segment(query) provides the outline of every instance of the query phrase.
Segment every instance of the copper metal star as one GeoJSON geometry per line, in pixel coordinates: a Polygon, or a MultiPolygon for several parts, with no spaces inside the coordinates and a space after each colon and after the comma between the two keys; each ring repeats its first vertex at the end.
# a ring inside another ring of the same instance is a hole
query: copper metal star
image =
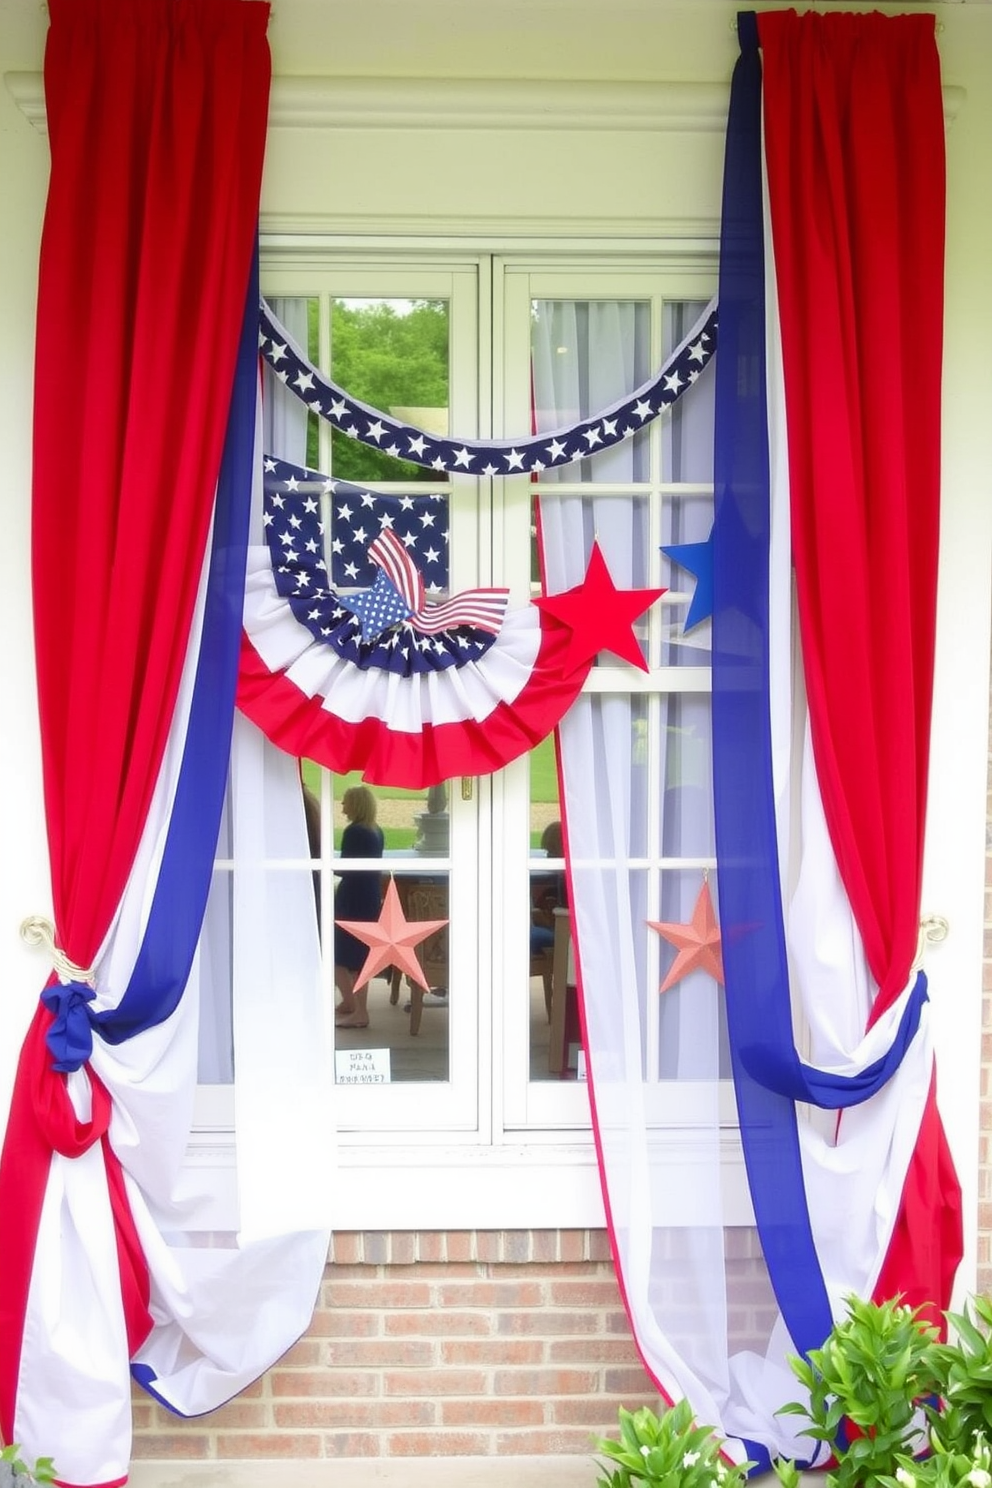
{"type": "Polygon", "coordinates": [[[586,574],[582,584],[563,592],[534,600],[535,605],[545,614],[571,632],[561,672],[566,678],[588,664],[602,651],[609,651],[647,672],[648,668],[632,629],[633,623],[653,602],[666,592],[665,588],[626,590],[618,590],[614,584],[598,542],[594,542],[586,574]]]}
{"type": "Polygon", "coordinates": [[[371,948],[355,982],[356,991],[387,966],[394,966],[427,991],[429,987],[413,948],[448,923],[448,919],[408,921],[401,906],[394,879],[390,879],[377,922],[336,920],[337,925],[371,948]]]}
{"type": "Polygon", "coordinates": [[[724,985],[721,949],[721,933],[716,921],[708,884],[704,881],[694,907],[690,921],[686,924],[663,923],[651,921],[646,922],[678,950],[676,957],[659,989],[663,993],[694,970],[702,970],[715,979],[720,985],[724,985]]]}

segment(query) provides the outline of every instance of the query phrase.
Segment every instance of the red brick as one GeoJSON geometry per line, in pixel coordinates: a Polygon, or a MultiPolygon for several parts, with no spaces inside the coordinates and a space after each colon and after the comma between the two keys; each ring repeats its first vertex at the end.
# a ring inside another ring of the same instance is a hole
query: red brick
{"type": "Polygon", "coordinates": [[[440,1404],[441,1421],[443,1425],[484,1426],[508,1426],[523,1427],[541,1425],[545,1418],[544,1403],[538,1400],[524,1399],[482,1399],[443,1400],[440,1404]]]}
{"type": "Polygon", "coordinates": [[[615,1280],[596,1279],[574,1280],[563,1279],[552,1281],[549,1285],[549,1300],[553,1306],[592,1308],[607,1308],[616,1306],[618,1296],[618,1290],[615,1280]]]}
{"type": "Polygon", "coordinates": [[[270,1403],[260,1401],[247,1401],[237,1398],[220,1407],[210,1415],[210,1427],[212,1431],[228,1429],[247,1429],[255,1431],[263,1430],[270,1426],[272,1420],[270,1403]]]}
{"type": "Polygon", "coordinates": [[[639,1364],[639,1356],[632,1339],[596,1336],[579,1338],[555,1339],[548,1342],[548,1357],[550,1362],[595,1364],[608,1363],[639,1364]]]}
{"type": "Polygon", "coordinates": [[[562,1261],[575,1261],[588,1259],[588,1251],[587,1232],[583,1230],[560,1231],[559,1240],[559,1254],[562,1261]]]}
{"type": "Polygon", "coordinates": [[[332,1237],[330,1249],[330,1257],[335,1264],[355,1264],[362,1260],[362,1236],[355,1232],[335,1232],[332,1237]]]}
{"type": "Polygon", "coordinates": [[[446,1237],[446,1257],[449,1262],[470,1261],[475,1257],[473,1232],[449,1232],[446,1237]]]}
{"type": "Polygon", "coordinates": [[[446,1340],[440,1344],[440,1359],[444,1365],[474,1364],[483,1365],[526,1365],[544,1362],[545,1344],[539,1339],[523,1339],[510,1337],[505,1339],[485,1340],[446,1340]]]}
{"type": "Polygon", "coordinates": [[[289,1458],[319,1458],[322,1454],[323,1441],[319,1434],[287,1433],[221,1433],[216,1438],[216,1456],[223,1459],[245,1459],[257,1457],[270,1459],[289,1458]]]}
{"type": "Polygon", "coordinates": [[[420,1395],[429,1398],[442,1395],[480,1395],[487,1391],[487,1375],[482,1370],[470,1370],[436,1369],[429,1371],[418,1370],[402,1371],[384,1371],[382,1378],[384,1393],[388,1396],[420,1395]]]}
{"type": "Polygon", "coordinates": [[[533,1231],[532,1240],[532,1255],[535,1262],[553,1262],[558,1260],[559,1256],[558,1231],[552,1230],[533,1231]]]}
{"type": "Polygon", "coordinates": [[[623,1396],[630,1394],[643,1395],[650,1385],[646,1372],[642,1365],[634,1368],[607,1369],[604,1376],[603,1387],[607,1393],[623,1396]]]}
{"type": "Polygon", "coordinates": [[[423,1312],[400,1312],[386,1314],[383,1319],[386,1336],[479,1336],[490,1335],[492,1328],[492,1318],[484,1312],[456,1312],[437,1309],[423,1312]]]}
{"type": "Polygon", "coordinates": [[[324,1360],[324,1347],[320,1342],[311,1338],[304,1338],[292,1346],[278,1361],[275,1368],[281,1370],[305,1369],[319,1366],[324,1360]]]}
{"type": "Polygon", "coordinates": [[[589,1457],[592,1447],[589,1431],[585,1428],[545,1427],[539,1430],[528,1429],[518,1432],[501,1432],[495,1437],[494,1450],[496,1456],[531,1455],[551,1456],[578,1455],[589,1457]]]}
{"type": "Polygon", "coordinates": [[[550,1402],[552,1420],[557,1424],[568,1425],[587,1425],[596,1436],[616,1436],[618,1426],[618,1408],[615,1398],[599,1396],[557,1399],[550,1402]]]}
{"type": "Polygon", "coordinates": [[[474,1283],[439,1284],[438,1299],[442,1307],[463,1307],[470,1306],[500,1309],[518,1307],[538,1307],[544,1303],[544,1288],[541,1284],[516,1281],[503,1283],[478,1281],[474,1283]]]}
{"type": "Polygon", "coordinates": [[[493,1383],[494,1392],[500,1396],[515,1395],[542,1398],[561,1395],[591,1393],[599,1388],[598,1373],[593,1370],[565,1369],[506,1369],[495,1371],[493,1383]]]}
{"type": "Polygon", "coordinates": [[[476,1233],[474,1251],[477,1259],[484,1262],[497,1263],[503,1260],[503,1234],[499,1231],[492,1232],[480,1232],[476,1233]]]}
{"type": "Polygon", "coordinates": [[[431,1367],[436,1361],[436,1347],[431,1341],[401,1337],[392,1337],[380,1340],[350,1340],[328,1345],[328,1364],[333,1367],[350,1366],[356,1368],[387,1367],[431,1367]]]}
{"type": "Polygon", "coordinates": [[[376,1372],[338,1369],[309,1372],[302,1371],[279,1373],[272,1376],[273,1395],[281,1398],[302,1397],[309,1398],[316,1397],[369,1396],[378,1394],[379,1377],[376,1372]]]}
{"type": "Polygon", "coordinates": [[[607,1230],[588,1231],[588,1247],[590,1259],[600,1262],[608,1263],[612,1267],[613,1259],[609,1236],[607,1230]]]}
{"type": "Polygon", "coordinates": [[[365,1428],[378,1431],[388,1426],[429,1426],[437,1420],[437,1410],[433,1402],[416,1399],[386,1401],[378,1399],[357,1401],[352,1399],[293,1401],[279,1403],[273,1408],[276,1426],[283,1430],[344,1428],[351,1429],[365,1428]]]}
{"type": "Polygon", "coordinates": [[[133,1458],[200,1460],[210,1457],[210,1438],[202,1431],[202,1422],[200,1432],[186,1432],[150,1433],[135,1437],[132,1446],[133,1458]]]}
{"type": "Polygon", "coordinates": [[[359,1311],[353,1311],[343,1308],[323,1309],[316,1312],[312,1318],[309,1330],[310,1335],[329,1337],[361,1337],[374,1336],[380,1332],[380,1319],[377,1313],[370,1309],[359,1311]]]}
{"type": "Polygon", "coordinates": [[[454,1432],[428,1432],[392,1433],[387,1438],[387,1455],[393,1457],[419,1457],[488,1455],[491,1451],[491,1442],[488,1433],[454,1432]]]}
{"type": "Polygon", "coordinates": [[[371,1458],[381,1456],[381,1437],[376,1433],[367,1433],[350,1431],[331,1434],[323,1438],[324,1456],[331,1458],[371,1458]]]}
{"type": "MultiPolygon", "coordinates": [[[[587,1312],[552,1311],[548,1308],[520,1312],[510,1311],[501,1313],[496,1320],[499,1333],[507,1335],[534,1335],[541,1336],[582,1335],[593,1334],[599,1330],[600,1320],[595,1314],[587,1312]]],[[[629,1333],[626,1315],[623,1315],[626,1329],[629,1333]]]]}
{"type": "Polygon", "coordinates": [[[354,1281],[346,1280],[325,1285],[325,1305],[332,1308],[383,1310],[394,1308],[427,1308],[432,1303],[431,1288],[426,1282],[412,1281],[400,1281],[391,1278],[379,1281],[354,1281]]]}
{"type": "Polygon", "coordinates": [[[442,1262],[445,1257],[445,1247],[443,1234],[435,1232],[422,1233],[418,1236],[417,1257],[419,1262],[442,1262]]]}

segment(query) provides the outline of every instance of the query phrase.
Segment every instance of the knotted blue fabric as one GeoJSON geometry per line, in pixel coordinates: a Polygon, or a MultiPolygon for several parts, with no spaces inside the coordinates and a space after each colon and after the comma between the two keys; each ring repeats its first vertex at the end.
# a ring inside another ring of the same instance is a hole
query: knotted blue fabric
{"type": "Polygon", "coordinates": [[[54,1020],[46,1035],[46,1042],[52,1057],[52,1068],[58,1072],[68,1073],[78,1070],[90,1057],[93,1046],[91,1016],[88,1004],[95,999],[95,990],[85,982],[71,981],[66,983],[59,982],[45,989],[41,995],[42,1004],[53,1014],[54,1020]]]}

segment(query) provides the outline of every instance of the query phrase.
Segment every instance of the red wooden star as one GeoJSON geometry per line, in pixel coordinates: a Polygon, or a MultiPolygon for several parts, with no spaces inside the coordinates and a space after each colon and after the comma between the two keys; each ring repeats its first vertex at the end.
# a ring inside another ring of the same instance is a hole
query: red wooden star
{"type": "Polygon", "coordinates": [[[688,924],[646,922],[667,941],[677,948],[678,953],[659,989],[663,993],[694,970],[702,970],[714,978],[720,985],[724,985],[721,949],[721,933],[716,921],[708,885],[704,881],[688,924]]]}
{"type": "Polygon", "coordinates": [[[664,588],[629,590],[618,590],[615,586],[598,542],[594,542],[586,574],[582,584],[564,592],[536,599],[534,603],[546,615],[569,629],[571,633],[562,668],[563,677],[568,677],[589,664],[602,651],[609,651],[643,670],[648,670],[632,627],[634,621],[658,598],[666,592],[664,588]]]}
{"type": "Polygon", "coordinates": [[[356,991],[386,966],[395,966],[419,985],[430,990],[414,950],[415,946],[448,923],[448,919],[408,921],[401,906],[394,879],[390,879],[378,920],[373,922],[336,920],[337,925],[371,948],[355,982],[356,991]]]}

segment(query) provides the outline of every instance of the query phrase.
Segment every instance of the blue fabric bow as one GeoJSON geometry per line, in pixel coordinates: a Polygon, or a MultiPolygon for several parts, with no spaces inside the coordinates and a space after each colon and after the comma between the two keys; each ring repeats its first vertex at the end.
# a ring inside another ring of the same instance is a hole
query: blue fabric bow
{"type": "Polygon", "coordinates": [[[46,1036],[46,1042],[53,1059],[52,1068],[58,1072],[71,1072],[79,1069],[91,1056],[93,1045],[90,1013],[87,1004],[93,1001],[96,991],[87,984],[77,980],[53,985],[42,992],[41,999],[46,1008],[54,1014],[54,1021],[46,1036]]]}

